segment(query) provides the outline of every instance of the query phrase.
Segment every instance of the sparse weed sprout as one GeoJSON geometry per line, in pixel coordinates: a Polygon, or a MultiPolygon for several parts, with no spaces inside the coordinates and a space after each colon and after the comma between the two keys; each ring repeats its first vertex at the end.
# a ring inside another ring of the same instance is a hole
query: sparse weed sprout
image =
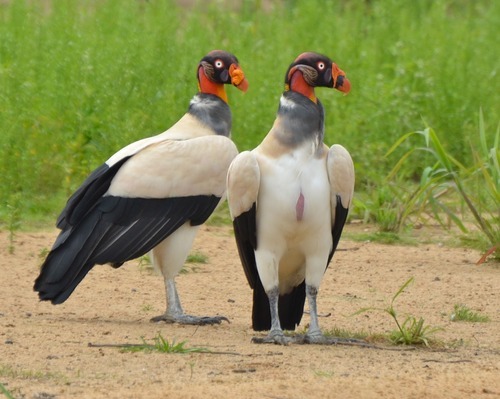
{"type": "Polygon", "coordinates": [[[206,264],[208,261],[208,256],[207,256],[202,253],[198,252],[194,252],[194,253],[189,254],[186,260],[186,263],[197,263],[206,264]]]}
{"type": "Polygon", "coordinates": [[[143,337],[143,344],[126,346],[121,350],[124,352],[140,352],[140,351],[149,353],[149,352],[172,353],[186,353],[205,352],[209,352],[209,350],[205,348],[186,348],[186,341],[182,341],[178,343],[175,342],[175,339],[170,342],[166,339],[159,333],[153,339],[153,343],[151,344],[147,343],[143,337]]]}
{"type": "Polygon", "coordinates": [[[461,304],[457,304],[454,306],[454,310],[450,317],[451,321],[479,322],[487,322],[490,320],[488,316],[482,315],[478,313],[473,311],[465,305],[461,304]]]}
{"type": "Polygon", "coordinates": [[[412,277],[402,285],[393,297],[389,305],[384,308],[363,308],[353,314],[355,315],[369,311],[376,310],[384,312],[390,315],[397,325],[397,329],[390,332],[388,337],[391,342],[395,344],[412,345],[421,345],[430,346],[431,340],[431,335],[443,328],[426,325],[424,320],[421,316],[417,321],[417,318],[410,315],[401,323],[397,316],[396,310],[394,307],[394,301],[415,279],[412,277]]]}

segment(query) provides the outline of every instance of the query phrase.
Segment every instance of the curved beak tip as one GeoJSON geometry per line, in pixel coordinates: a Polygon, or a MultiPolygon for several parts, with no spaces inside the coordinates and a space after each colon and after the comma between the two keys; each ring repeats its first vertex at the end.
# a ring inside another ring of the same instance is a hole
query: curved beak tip
{"type": "Polygon", "coordinates": [[[339,85],[335,88],[337,89],[345,94],[347,94],[349,93],[351,89],[351,85],[349,80],[345,77],[344,77],[341,85],[339,85]]]}
{"type": "Polygon", "coordinates": [[[235,86],[235,87],[244,92],[246,92],[248,90],[248,86],[249,86],[248,82],[246,78],[244,78],[239,84],[235,86]]]}

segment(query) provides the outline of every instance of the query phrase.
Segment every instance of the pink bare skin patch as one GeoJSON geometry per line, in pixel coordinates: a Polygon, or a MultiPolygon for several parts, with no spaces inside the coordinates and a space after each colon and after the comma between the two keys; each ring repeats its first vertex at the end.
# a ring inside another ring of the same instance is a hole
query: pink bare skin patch
{"type": "Polygon", "coordinates": [[[296,215],[297,221],[301,221],[303,218],[304,208],[304,204],[305,200],[303,195],[301,191],[300,194],[296,204],[296,215]]]}

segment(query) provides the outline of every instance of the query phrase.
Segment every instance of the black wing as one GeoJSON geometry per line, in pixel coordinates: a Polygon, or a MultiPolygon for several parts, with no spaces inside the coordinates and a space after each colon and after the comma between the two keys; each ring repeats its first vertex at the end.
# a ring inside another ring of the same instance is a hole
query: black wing
{"type": "Polygon", "coordinates": [[[220,197],[200,195],[196,196],[160,199],[126,198],[109,196],[103,197],[93,209],[89,211],[81,222],[62,231],[42,266],[41,272],[35,282],[34,289],[39,292],[40,300],[49,300],[55,304],[63,303],[95,264],[111,263],[116,266],[145,254],[188,221],[193,225],[203,224],[220,201],[220,197]]]}
{"type": "Polygon", "coordinates": [[[72,195],[68,200],[65,207],[57,219],[56,226],[63,230],[68,228],[76,224],[84,218],[98,202],[98,201],[107,191],[115,175],[121,167],[131,156],[127,156],[110,167],[105,163],[93,171],[76,191],[72,195]]]}
{"type": "Polygon", "coordinates": [[[341,198],[338,194],[336,197],[336,207],[335,218],[334,222],[332,226],[332,237],[333,243],[331,252],[330,252],[327,264],[327,268],[332,259],[337,247],[345,224],[347,219],[349,209],[342,206],[341,198]]]}

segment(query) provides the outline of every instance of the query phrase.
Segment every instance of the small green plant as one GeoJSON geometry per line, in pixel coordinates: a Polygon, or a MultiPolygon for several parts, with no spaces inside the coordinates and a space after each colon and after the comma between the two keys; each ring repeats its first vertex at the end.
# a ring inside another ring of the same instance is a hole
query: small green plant
{"type": "Polygon", "coordinates": [[[408,316],[400,326],[395,314],[393,317],[398,326],[398,330],[395,330],[390,333],[389,337],[391,341],[396,344],[410,345],[419,344],[423,344],[428,347],[429,345],[429,337],[432,333],[440,330],[440,328],[426,325],[424,319],[420,317],[418,320],[412,316],[408,316]]]}
{"type": "Polygon", "coordinates": [[[154,272],[155,269],[151,259],[149,253],[140,257],[138,261],[138,266],[140,271],[142,272],[144,271],[150,273],[154,272]]]}
{"type": "Polygon", "coordinates": [[[141,310],[145,312],[148,312],[153,310],[154,308],[154,306],[150,304],[144,304],[143,306],[142,304],[141,310]]]}
{"type": "Polygon", "coordinates": [[[38,370],[26,369],[19,369],[9,366],[1,365],[0,363],[0,378],[11,378],[27,380],[50,381],[61,382],[65,384],[68,383],[69,379],[66,375],[56,372],[38,370]]]}
{"type": "Polygon", "coordinates": [[[9,254],[13,254],[15,250],[15,240],[16,234],[21,224],[20,213],[21,195],[17,194],[12,195],[10,200],[7,204],[7,227],[9,243],[8,250],[9,250],[9,254]]]}
{"type": "Polygon", "coordinates": [[[450,317],[452,321],[478,322],[487,322],[490,320],[488,316],[482,315],[478,313],[473,311],[465,305],[461,304],[454,305],[454,310],[450,317]]]}
{"type": "Polygon", "coordinates": [[[41,249],[38,255],[39,260],[42,261],[46,258],[50,251],[47,247],[45,247],[41,249]]]}
{"type": "Polygon", "coordinates": [[[197,263],[206,264],[208,261],[208,256],[205,255],[199,252],[196,252],[189,254],[186,260],[186,263],[197,263]]]}
{"type": "Polygon", "coordinates": [[[192,379],[194,370],[195,363],[193,362],[189,362],[188,364],[190,368],[190,380],[192,379]]]}
{"type": "Polygon", "coordinates": [[[4,394],[7,399],[14,399],[14,397],[12,395],[5,387],[1,382],[0,385],[0,392],[4,394]]]}
{"type": "Polygon", "coordinates": [[[149,352],[172,353],[201,353],[210,352],[207,348],[190,348],[186,347],[186,341],[182,341],[178,343],[175,342],[175,339],[170,342],[163,337],[159,332],[153,339],[153,344],[148,343],[142,337],[143,343],[136,345],[131,345],[123,348],[122,351],[127,352],[140,352],[140,351],[149,353],[149,352]]]}
{"type": "Polygon", "coordinates": [[[400,216],[403,202],[399,197],[391,185],[385,184],[379,187],[374,187],[366,193],[361,193],[361,195],[354,198],[354,213],[360,215],[364,223],[372,222],[376,224],[380,232],[387,233],[398,233],[400,229],[400,216]]]}
{"type": "Polygon", "coordinates": [[[360,339],[364,340],[368,338],[369,334],[364,331],[352,331],[341,328],[335,327],[332,329],[323,331],[324,336],[328,337],[337,338],[356,339],[360,339]]]}
{"type": "Polygon", "coordinates": [[[217,207],[215,211],[210,216],[206,223],[207,226],[220,226],[231,225],[232,223],[227,202],[228,201],[224,201],[221,205],[217,207]]]}
{"type": "Polygon", "coordinates": [[[185,264],[179,273],[182,274],[187,274],[191,272],[197,272],[198,270],[197,264],[204,264],[208,263],[208,256],[205,255],[199,252],[195,252],[190,254],[189,254],[187,258],[186,259],[185,264]]]}
{"type": "Polygon", "coordinates": [[[332,371],[318,370],[314,370],[314,369],[312,370],[315,376],[320,377],[326,378],[330,378],[334,376],[334,372],[332,371]]]}
{"type": "Polygon", "coordinates": [[[406,345],[421,345],[430,346],[431,340],[431,335],[440,330],[442,328],[425,325],[424,319],[420,317],[418,320],[413,316],[407,316],[405,320],[401,323],[398,317],[394,304],[397,297],[415,280],[412,277],[402,285],[393,297],[389,305],[384,308],[364,308],[354,313],[356,315],[368,311],[377,310],[382,311],[390,315],[397,325],[397,329],[390,332],[389,335],[389,340],[393,343],[397,345],[401,344],[406,345]]]}

